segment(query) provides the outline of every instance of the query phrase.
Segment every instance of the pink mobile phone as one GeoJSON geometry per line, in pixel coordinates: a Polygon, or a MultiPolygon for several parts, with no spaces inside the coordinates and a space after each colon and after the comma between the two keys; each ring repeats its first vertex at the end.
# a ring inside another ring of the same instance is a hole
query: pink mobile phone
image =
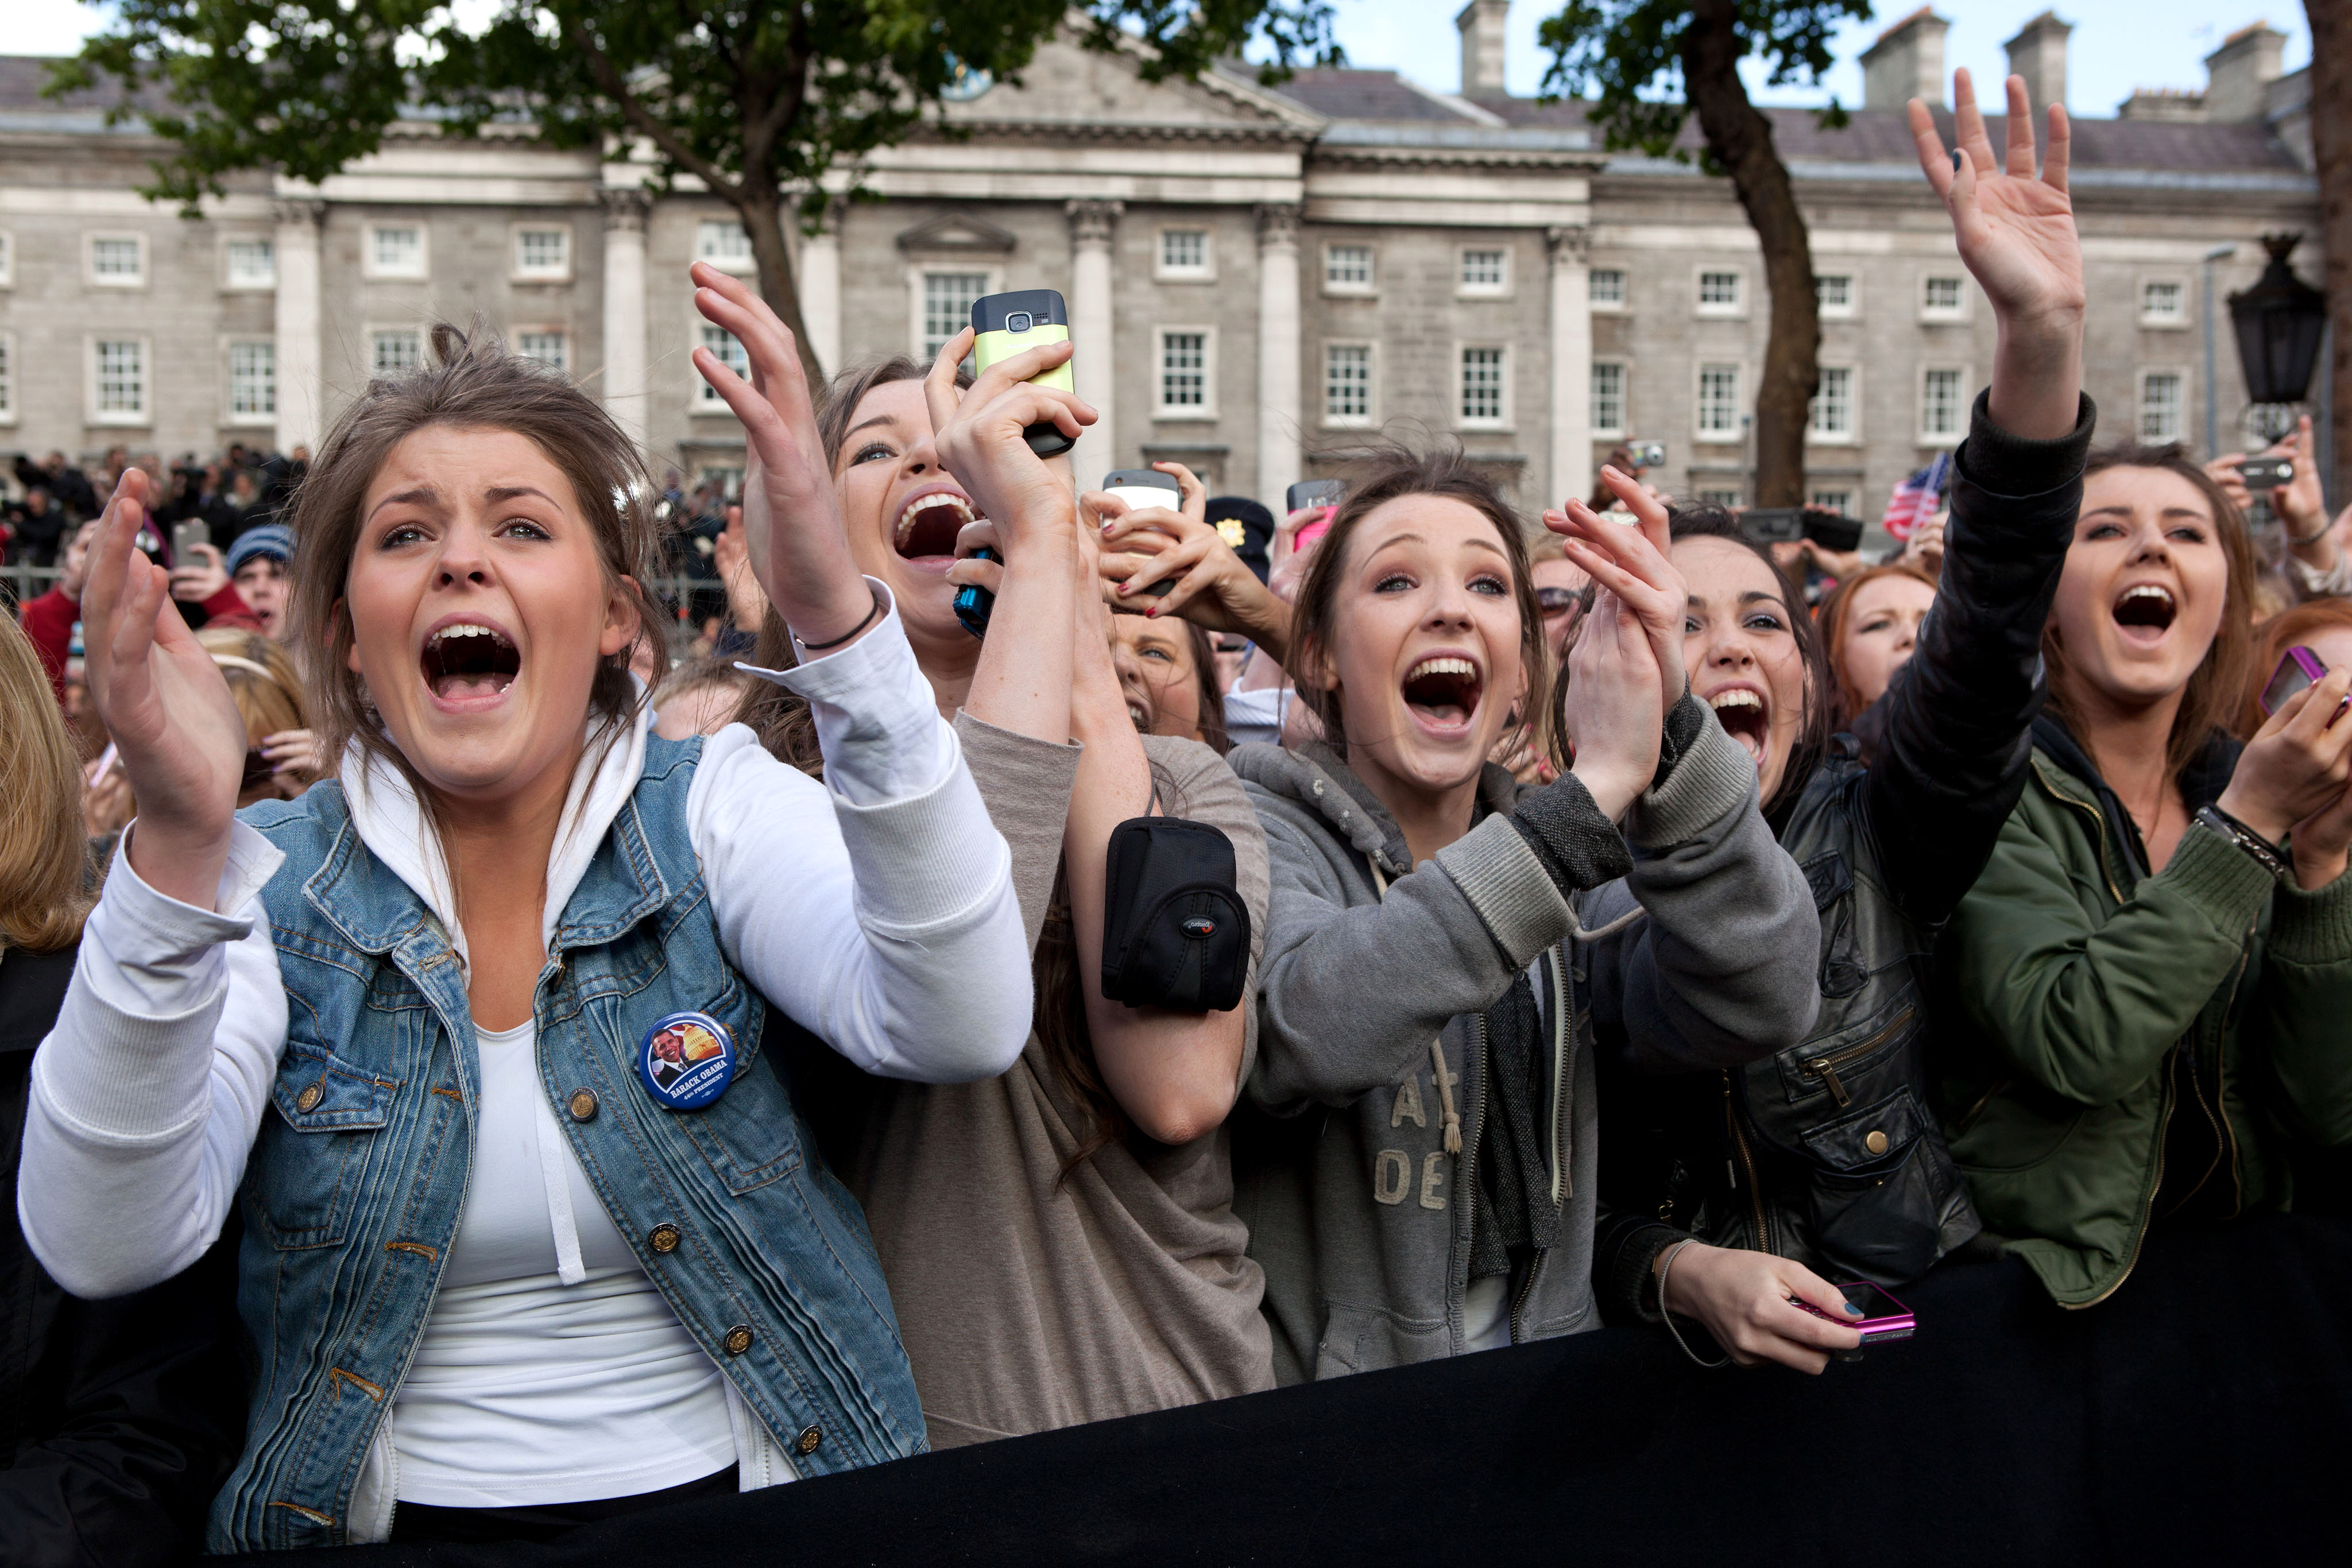
{"type": "Polygon", "coordinates": [[[1874,1283],[1854,1282],[1837,1287],[1849,1304],[1860,1309],[1861,1316],[1842,1319],[1801,1301],[1792,1301],[1800,1309],[1828,1321],[1860,1330],[1864,1344],[1910,1338],[1916,1331],[1916,1318],[1910,1310],[1874,1283]]]}
{"type": "Polygon", "coordinates": [[[2311,649],[2297,644],[2287,649],[2258,699],[2264,714],[2273,714],[2297,692],[2315,684],[2326,675],[2327,667],[2311,649]]]}

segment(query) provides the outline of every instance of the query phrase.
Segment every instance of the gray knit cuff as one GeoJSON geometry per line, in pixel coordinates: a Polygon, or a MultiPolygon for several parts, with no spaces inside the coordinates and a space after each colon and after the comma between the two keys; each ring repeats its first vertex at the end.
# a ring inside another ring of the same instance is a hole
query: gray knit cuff
{"type": "Polygon", "coordinates": [[[1459,888],[1515,967],[1523,966],[1567,935],[1573,916],[1566,898],[1511,818],[1493,814],[1468,833],[1437,852],[1435,861],[1459,888]]]}
{"type": "Polygon", "coordinates": [[[1706,717],[1691,745],[1664,783],[1638,796],[1625,819],[1625,836],[1644,850],[1663,850],[1685,841],[1739,808],[1758,789],[1756,760],[1724,730],[1710,708],[1705,710],[1706,717]]]}

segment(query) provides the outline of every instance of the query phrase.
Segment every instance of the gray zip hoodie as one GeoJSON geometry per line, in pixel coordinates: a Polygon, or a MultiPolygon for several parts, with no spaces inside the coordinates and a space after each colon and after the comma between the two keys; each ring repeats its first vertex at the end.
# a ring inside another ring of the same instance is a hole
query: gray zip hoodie
{"type": "Polygon", "coordinates": [[[1235,1133],[1236,1210],[1250,1227],[1250,1252],[1265,1269],[1277,1382],[1288,1384],[1438,1358],[1464,1351],[1475,1157],[1487,1102],[1485,1013],[1533,962],[1549,1052],[1549,1136],[1559,1239],[1508,1286],[1510,1337],[1518,1343],[1600,1327],[1591,1279],[1598,1141],[1591,1014],[1622,1017],[1645,1065],[1674,1071],[1753,1061],[1802,1039],[1816,1013],[1819,924],[1807,883],[1759,813],[1755,763],[1691,696],[1668,728],[1691,739],[1627,815],[1623,836],[1636,852],[1630,875],[1601,889],[1617,917],[1588,933],[1571,899],[1597,918],[1600,901],[1585,890],[1625,861],[1614,830],[1571,779],[1520,795],[1507,771],[1487,768],[1473,831],[1415,869],[1392,817],[1329,747],[1240,747],[1229,758],[1266,828],[1274,884],[1260,976],[1259,1051],[1235,1133]],[[1517,806],[1546,824],[1528,831],[1510,819],[1517,806]]]}

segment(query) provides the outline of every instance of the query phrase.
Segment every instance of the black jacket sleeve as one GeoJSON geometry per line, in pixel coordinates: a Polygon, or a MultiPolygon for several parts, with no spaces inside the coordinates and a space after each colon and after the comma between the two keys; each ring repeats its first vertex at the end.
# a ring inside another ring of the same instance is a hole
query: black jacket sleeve
{"type": "Polygon", "coordinates": [[[2052,441],[2024,441],[2003,431],[1990,419],[1988,393],[1979,394],[1969,436],[1956,456],[1941,583],[1913,656],[1897,674],[1884,702],[1884,737],[1861,789],[1861,823],[1875,849],[1885,892],[1909,919],[1929,928],[1945,921],[1978,877],[2023,788],[2031,754],[2030,727],[2046,695],[2040,643],[2077,517],[2095,408],[2085,394],[2074,432],[2052,441]]]}

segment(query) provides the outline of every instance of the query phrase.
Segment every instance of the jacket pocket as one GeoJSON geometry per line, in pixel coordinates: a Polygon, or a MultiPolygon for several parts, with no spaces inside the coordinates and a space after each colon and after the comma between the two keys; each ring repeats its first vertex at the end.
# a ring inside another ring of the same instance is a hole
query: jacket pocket
{"type": "Polygon", "coordinates": [[[1314,1375],[1316,1380],[1440,1359],[1451,1354],[1451,1339],[1445,1322],[1403,1318],[1381,1310],[1327,1304],[1325,1330],[1317,1349],[1314,1375]]]}
{"type": "Polygon", "coordinates": [[[1801,1135],[1815,1166],[1807,1200],[1815,1246],[1832,1270],[1832,1284],[1857,1278],[1885,1284],[1902,1283],[1925,1274],[1940,1255],[1944,1212],[1960,1183],[1958,1172],[1929,1118],[1907,1089],[1801,1135]]]}
{"type": "Polygon", "coordinates": [[[344,1236],[377,1132],[387,1124],[397,1083],[382,1078],[321,1047],[298,1040],[290,1043],[271,1087],[271,1110],[266,1113],[248,1175],[254,1208],[270,1242],[283,1250],[338,1245],[344,1236]]]}

